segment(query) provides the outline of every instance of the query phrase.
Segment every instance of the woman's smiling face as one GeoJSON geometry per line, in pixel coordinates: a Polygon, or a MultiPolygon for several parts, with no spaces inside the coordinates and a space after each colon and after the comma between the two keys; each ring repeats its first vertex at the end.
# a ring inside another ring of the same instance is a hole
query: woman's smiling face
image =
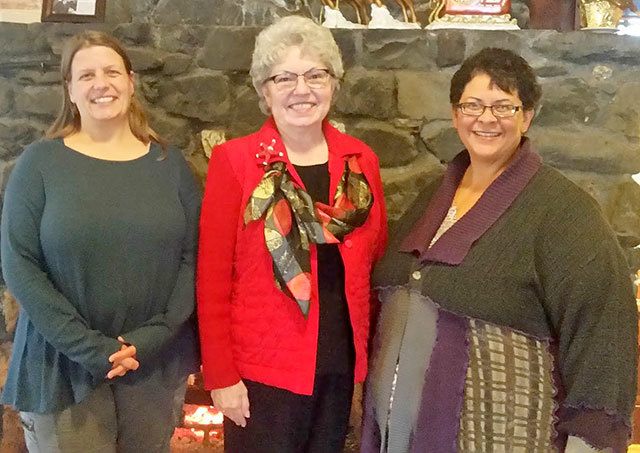
{"type": "Polygon", "coordinates": [[[76,106],[79,112],[82,125],[88,122],[121,121],[128,121],[128,113],[134,90],[133,75],[127,72],[123,59],[117,52],[107,46],[93,46],[78,50],[74,56],[71,66],[70,78],[67,84],[70,99],[76,106]]]}
{"type": "MultiPolygon", "coordinates": [[[[282,90],[273,80],[268,80],[263,84],[262,88],[265,101],[279,128],[302,127],[315,127],[320,126],[330,110],[332,99],[335,89],[335,81],[330,76],[325,86],[318,88],[310,88],[307,84],[304,77],[299,76],[296,85],[291,89],[282,90]]],[[[286,72],[302,75],[313,69],[327,69],[326,65],[310,55],[302,54],[300,48],[295,46],[288,49],[281,61],[272,68],[271,77],[286,72]]]]}
{"type": "Polygon", "coordinates": [[[482,160],[490,163],[501,162],[505,163],[509,161],[519,146],[522,137],[529,127],[534,115],[533,110],[523,110],[521,101],[517,92],[505,92],[496,85],[487,74],[480,73],[468,82],[458,103],[472,103],[484,106],[509,105],[520,107],[512,117],[496,117],[490,108],[485,108],[483,113],[479,116],[464,115],[457,105],[453,105],[452,112],[453,124],[456,129],[461,140],[470,154],[472,161],[482,160]]]}

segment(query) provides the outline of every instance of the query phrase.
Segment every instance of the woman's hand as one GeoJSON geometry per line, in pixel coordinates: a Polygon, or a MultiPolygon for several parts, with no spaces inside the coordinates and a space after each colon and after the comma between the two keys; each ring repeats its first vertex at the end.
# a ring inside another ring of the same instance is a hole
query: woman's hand
{"type": "Polygon", "coordinates": [[[107,379],[112,379],[119,376],[124,376],[129,371],[134,371],[138,369],[139,363],[136,358],[136,349],[133,345],[126,343],[122,337],[118,337],[118,341],[122,344],[120,350],[110,356],[108,360],[113,364],[112,369],[107,374],[107,379]]]}
{"type": "Polygon", "coordinates": [[[211,391],[211,395],[214,406],[237,425],[242,427],[246,426],[247,420],[250,416],[248,394],[247,389],[241,379],[239,382],[231,386],[219,389],[215,389],[211,391]]]}

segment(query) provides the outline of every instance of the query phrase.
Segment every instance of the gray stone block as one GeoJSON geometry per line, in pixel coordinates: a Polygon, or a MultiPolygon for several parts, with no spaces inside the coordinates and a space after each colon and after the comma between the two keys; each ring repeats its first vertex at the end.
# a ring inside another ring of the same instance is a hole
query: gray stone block
{"type": "Polygon", "coordinates": [[[628,82],[621,85],[611,103],[606,109],[606,126],[612,130],[619,132],[628,137],[637,139],[640,138],[640,79],[634,79],[639,81],[628,82]]]}
{"type": "Polygon", "coordinates": [[[132,64],[132,67],[135,72],[139,72],[152,70],[162,68],[163,64],[162,55],[158,50],[151,48],[142,48],[136,47],[127,49],[127,52],[132,64]]]}
{"type": "Polygon", "coordinates": [[[190,138],[193,133],[190,123],[187,119],[168,115],[164,111],[146,106],[146,110],[148,114],[151,127],[166,140],[182,149],[186,149],[190,142],[190,138]]]}
{"type": "Polygon", "coordinates": [[[398,129],[386,122],[367,120],[362,120],[350,126],[348,124],[346,132],[360,139],[372,147],[378,156],[382,167],[394,167],[404,165],[413,160],[418,154],[416,147],[415,139],[409,132],[398,129]]]}
{"type": "Polygon", "coordinates": [[[232,136],[239,136],[248,134],[257,130],[263,123],[266,119],[265,114],[259,109],[259,99],[255,90],[248,79],[244,85],[238,86],[235,90],[230,115],[232,120],[229,124],[229,131],[232,136]]]}
{"type": "Polygon", "coordinates": [[[453,127],[451,121],[441,120],[438,120],[427,123],[420,132],[420,137],[429,151],[441,162],[450,162],[460,151],[464,149],[464,146],[459,139],[457,132],[453,127]]]}
{"type": "Polygon", "coordinates": [[[450,70],[446,72],[424,71],[426,72],[408,71],[397,71],[396,73],[398,96],[398,109],[400,114],[410,118],[431,120],[438,119],[451,119],[451,110],[449,99],[450,70]]]}
{"type": "Polygon", "coordinates": [[[551,58],[578,64],[592,64],[610,62],[614,62],[622,64],[636,65],[640,64],[640,49],[637,44],[637,38],[632,36],[620,36],[613,34],[599,34],[582,31],[565,33],[550,33],[539,35],[532,43],[532,49],[551,58]]]}
{"type": "Polygon", "coordinates": [[[52,117],[58,113],[62,97],[62,88],[59,86],[51,86],[27,86],[19,88],[19,96],[15,96],[15,104],[18,111],[22,113],[44,115],[52,117]]]}
{"type": "Polygon", "coordinates": [[[206,2],[190,1],[160,0],[153,11],[151,18],[154,23],[171,25],[190,24],[204,24],[209,25],[228,24],[225,18],[231,14],[235,17],[242,15],[242,11],[241,6],[231,2],[211,1],[206,2]]]}
{"type": "Polygon", "coordinates": [[[363,40],[363,53],[359,59],[359,63],[366,68],[385,69],[432,69],[436,67],[437,43],[432,39],[428,39],[423,30],[366,30],[362,32],[363,40]]]}
{"type": "Polygon", "coordinates": [[[436,63],[438,67],[447,67],[461,64],[465,56],[466,43],[465,36],[462,32],[454,30],[444,30],[436,32],[437,40],[437,50],[436,63]]]}
{"type": "Polygon", "coordinates": [[[376,71],[368,71],[358,67],[350,70],[346,73],[337,96],[336,111],[345,114],[364,115],[384,119],[397,115],[396,94],[396,85],[395,78],[392,72],[376,71]]]}
{"type": "Polygon", "coordinates": [[[10,112],[13,108],[14,94],[14,89],[13,84],[8,80],[0,77],[0,115],[10,112]]]}
{"type": "Polygon", "coordinates": [[[119,23],[113,30],[113,35],[123,42],[126,46],[134,46],[149,45],[153,43],[152,28],[149,23],[119,23]]]}
{"type": "Polygon", "coordinates": [[[413,202],[422,189],[435,179],[440,177],[444,170],[444,166],[432,155],[426,153],[420,155],[409,164],[401,167],[389,168],[382,168],[381,173],[384,187],[385,199],[387,203],[387,210],[390,221],[397,220],[413,202]]]}
{"type": "Polygon", "coordinates": [[[582,123],[591,123],[595,121],[599,110],[597,95],[598,90],[580,78],[570,78],[566,79],[552,79],[543,82],[543,94],[540,111],[535,121],[538,126],[559,126],[563,124],[582,123]]]}
{"type": "Polygon", "coordinates": [[[198,57],[197,62],[200,67],[219,70],[248,70],[250,66],[256,36],[260,29],[243,27],[217,27],[210,30],[198,57]]]}
{"type": "Polygon", "coordinates": [[[157,47],[168,52],[179,52],[194,55],[203,45],[210,27],[189,25],[189,26],[163,26],[155,26],[153,30],[157,44],[157,47]]]}
{"type": "Polygon", "coordinates": [[[640,172],[640,154],[638,144],[630,142],[625,136],[603,129],[586,126],[572,126],[537,128],[533,126],[529,133],[535,145],[547,163],[562,169],[567,169],[583,171],[596,171],[601,174],[634,174],[640,172]]]}
{"type": "Polygon", "coordinates": [[[189,55],[181,53],[172,53],[164,57],[164,63],[162,71],[164,75],[168,75],[168,76],[181,74],[185,72],[191,68],[193,57],[189,55]]]}
{"type": "Polygon", "coordinates": [[[169,79],[163,79],[158,84],[158,98],[156,103],[170,113],[191,118],[196,118],[205,121],[227,120],[231,104],[230,94],[231,88],[227,77],[219,73],[204,70],[200,70],[190,74],[169,79]]]}

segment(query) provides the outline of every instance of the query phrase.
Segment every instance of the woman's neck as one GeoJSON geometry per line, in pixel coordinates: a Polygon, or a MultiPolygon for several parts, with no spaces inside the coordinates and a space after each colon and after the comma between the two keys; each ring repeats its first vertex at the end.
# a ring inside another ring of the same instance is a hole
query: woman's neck
{"type": "Polygon", "coordinates": [[[513,153],[510,158],[505,161],[487,161],[471,158],[470,164],[467,168],[456,190],[452,204],[456,207],[457,217],[459,218],[471,209],[483,194],[488,187],[496,180],[508,166],[512,159],[513,153]]]}
{"type": "Polygon", "coordinates": [[[328,158],[328,147],[322,129],[322,124],[317,127],[309,128],[311,127],[298,128],[292,127],[278,128],[286,149],[290,163],[298,165],[312,165],[326,162],[328,158]]]}
{"type": "Polygon", "coordinates": [[[148,152],[148,144],[141,142],[138,138],[133,135],[128,123],[118,127],[97,127],[91,124],[84,123],[80,130],[64,138],[65,145],[81,153],[89,156],[107,160],[122,161],[131,160],[140,157],[148,152]]]}

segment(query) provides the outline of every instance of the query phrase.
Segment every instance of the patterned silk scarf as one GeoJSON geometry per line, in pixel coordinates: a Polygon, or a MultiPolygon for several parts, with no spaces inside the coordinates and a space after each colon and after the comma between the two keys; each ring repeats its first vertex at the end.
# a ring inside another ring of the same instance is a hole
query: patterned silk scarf
{"type": "Polygon", "coordinates": [[[287,170],[286,163],[279,160],[265,166],[265,174],[252,193],[244,213],[244,224],[264,218],[264,234],[267,247],[273,259],[274,275],[276,286],[296,302],[306,319],[309,311],[312,283],[309,244],[337,244],[350,232],[365,222],[373,202],[373,195],[354,155],[345,159],[345,167],[336,191],[332,206],[313,201],[306,191],[296,186],[287,170]]]}

